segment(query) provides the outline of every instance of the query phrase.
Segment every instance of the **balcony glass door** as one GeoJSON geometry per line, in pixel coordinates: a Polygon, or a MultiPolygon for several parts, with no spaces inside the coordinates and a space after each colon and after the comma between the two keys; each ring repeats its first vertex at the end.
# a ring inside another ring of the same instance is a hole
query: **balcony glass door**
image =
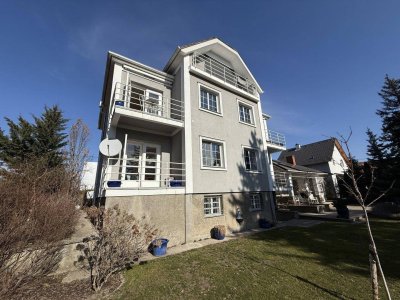
{"type": "Polygon", "coordinates": [[[123,171],[124,187],[160,187],[160,182],[161,158],[159,145],[151,144],[141,142],[127,141],[126,138],[124,157],[124,166],[123,171]]]}
{"type": "Polygon", "coordinates": [[[135,110],[142,111],[143,111],[144,105],[143,106],[144,102],[145,91],[141,89],[134,86],[131,86],[130,90],[129,105],[128,107],[135,110]]]}
{"type": "Polygon", "coordinates": [[[138,143],[128,142],[125,146],[124,158],[123,179],[127,182],[126,186],[131,187],[140,187],[140,178],[142,159],[142,145],[138,143]]]}
{"type": "Polygon", "coordinates": [[[160,168],[161,170],[160,161],[160,147],[157,145],[153,145],[143,144],[143,148],[144,150],[142,155],[143,159],[142,170],[142,187],[160,187],[160,168]]]}

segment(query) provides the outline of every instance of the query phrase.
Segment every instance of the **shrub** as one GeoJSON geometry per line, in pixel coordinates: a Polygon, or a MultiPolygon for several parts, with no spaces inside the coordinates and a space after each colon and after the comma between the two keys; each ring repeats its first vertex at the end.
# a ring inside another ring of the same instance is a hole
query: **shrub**
{"type": "Polygon", "coordinates": [[[62,166],[49,169],[42,166],[42,160],[38,159],[29,163],[20,164],[17,168],[1,172],[0,177],[0,201],[1,205],[0,214],[0,296],[15,293],[17,289],[33,280],[51,272],[59,257],[59,248],[55,244],[59,241],[70,236],[74,229],[76,212],[74,200],[71,196],[68,174],[62,166]]]}
{"type": "Polygon", "coordinates": [[[121,270],[131,267],[147,250],[147,246],[157,233],[155,229],[146,223],[144,219],[140,220],[136,219],[125,211],[119,209],[117,206],[111,209],[107,209],[97,215],[101,217],[101,221],[97,221],[97,226],[98,234],[89,238],[84,239],[82,244],[78,245],[78,250],[82,250],[82,255],[79,259],[81,264],[86,264],[90,271],[91,283],[92,290],[99,291],[109,278],[113,274],[121,270]]]}

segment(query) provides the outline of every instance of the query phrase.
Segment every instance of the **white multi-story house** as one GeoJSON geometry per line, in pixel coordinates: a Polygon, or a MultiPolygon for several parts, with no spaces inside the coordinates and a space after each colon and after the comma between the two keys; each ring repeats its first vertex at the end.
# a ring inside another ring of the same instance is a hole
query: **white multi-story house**
{"type": "Polygon", "coordinates": [[[273,197],[272,164],[268,150],[284,148],[284,142],[267,134],[266,121],[267,116],[262,114],[260,96],[263,92],[237,51],[216,38],[206,40],[177,48],[162,71],[150,67],[112,52],[108,53],[98,127],[102,130],[102,139],[118,139],[123,146],[120,154],[113,157],[100,155],[96,183],[96,196],[104,201],[107,208],[117,205],[138,217],[146,216],[147,221],[159,229],[162,236],[168,238],[172,244],[184,243],[209,237],[211,228],[215,225],[227,225],[228,233],[258,227],[259,219],[266,219],[271,222],[275,222],[273,197]]]}

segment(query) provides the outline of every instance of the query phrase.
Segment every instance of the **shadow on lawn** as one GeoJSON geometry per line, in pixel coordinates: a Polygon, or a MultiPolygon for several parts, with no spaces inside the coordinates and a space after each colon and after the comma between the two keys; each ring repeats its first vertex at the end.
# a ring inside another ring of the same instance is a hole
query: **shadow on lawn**
{"type": "MultiPolygon", "coordinates": [[[[321,264],[326,265],[334,269],[365,276],[369,276],[368,243],[367,230],[365,224],[350,224],[334,223],[330,222],[309,228],[284,228],[247,237],[250,239],[264,241],[270,243],[279,243],[288,244],[306,252],[316,255],[312,257],[306,257],[303,259],[311,259],[320,261],[321,264]]],[[[400,279],[400,274],[398,271],[400,267],[400,261],[397,257],[398,248],[396,246],[398,237],[400,233],[400,222],[394,221],[372,220],[371,224],[380,256],[384,272],[387,278],[394,279],[400,279]]]]}

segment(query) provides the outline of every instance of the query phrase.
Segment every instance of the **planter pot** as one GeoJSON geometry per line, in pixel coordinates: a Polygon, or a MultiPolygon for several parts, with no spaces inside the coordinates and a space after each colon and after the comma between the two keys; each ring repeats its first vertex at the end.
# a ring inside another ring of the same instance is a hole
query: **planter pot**
{"type": "Polygon", "coordinates": [[[124,101],[115,101],[115,105],[120,106],[124,106],[124,101]]]}
{"type": "Polygon", "coordinates": [[[349,219],[349,211],[347,207],[348,206],[338,206],[340,207],[336,207],[337,213],[337,218],[349,219]]]}
{"type": "Polygon", "coordinates": [[[262,228],[270,228],[272,227],[272,223],[271,225],[266,219],[259,219],[259,227],[262,228]]]}
{"type": "Polygon", "coordinates": [[[225,235],[223,234],[218,230],[212,229],[211,234],[211,236],[213,239],[222,240],[225,238],[225,235]]]}
{"type": "Polygon", "coordinates": [[[119,180],[110,180],[108,181],[107,182],[107,186],[110,187],[121,187],[121,181],[119,180]]]}
{"type": "Polygon", "coordinates": [[[169,241],[170,240],[162,238],[153,241],[151,247],[152,245],[152,247],[151,251],[154,256],[162,256],[166,254],[167,249],[167,245],[169,241]],[[161,241],[161,245],[159,246],[156,245],[157,241],[161,241]]]}

